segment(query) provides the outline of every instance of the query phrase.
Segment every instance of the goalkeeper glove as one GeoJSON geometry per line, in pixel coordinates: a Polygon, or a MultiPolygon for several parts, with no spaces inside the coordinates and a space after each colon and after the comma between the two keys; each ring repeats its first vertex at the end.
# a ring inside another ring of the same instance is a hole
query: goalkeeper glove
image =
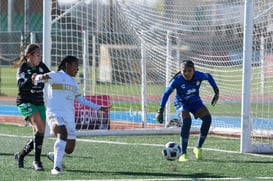
{"type": "Polygon", "coordinates": [[[215,94],[211,102],[211,105],[214,106],[215,106],[215,105],[217,102],[219,98],[219,90],[217,86],[214,90],[215,94]]]}
{"type": "Polygon", "coordinates": [[[156,121],[160,123],[161,124],[162,124],[164,120],[163,119],[164,107],[160,107],[156,115],[156,121]]]}

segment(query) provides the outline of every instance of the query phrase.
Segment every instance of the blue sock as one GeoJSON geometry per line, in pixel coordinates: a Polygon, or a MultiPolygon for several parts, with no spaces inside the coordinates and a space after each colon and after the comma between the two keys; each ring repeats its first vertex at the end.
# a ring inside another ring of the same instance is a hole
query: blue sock
{"type": "Polygon", "coordinates": [[[212,117],[211,119],[211,115],[207,115],[203,117],[202,120],[202,124],[200,129],[200,133],[197,143],[196,147],[199,148],[201,148],[203,144],[204,143],[206,138],[208,134],[211,123],[212,117]]]}
{"type": "Polygon", "coordinates": [[[189,137],[190,131],[192,120],[191,118],[185,118],[187,119],[183,119],[182,124],[180,135],[180,141],[182,150],[182,154],[186,154],[187,152],[188,141],[189,137]]]}

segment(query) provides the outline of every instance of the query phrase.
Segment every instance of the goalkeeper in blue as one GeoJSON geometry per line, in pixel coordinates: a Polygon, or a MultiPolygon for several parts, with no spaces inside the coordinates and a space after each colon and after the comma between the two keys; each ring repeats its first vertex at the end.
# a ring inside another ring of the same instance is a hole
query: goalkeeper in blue
{"type": "Polygon", "coordinates": [[[159,109],[156,115],[156,119],[159,123],[163,123],[163,117],[164,109],[168,99],[172,92],[176,89],[176,94],[174,102],[174,105],[177,113],[182,122],[182,125],[180,135],[180,139],[182,151],[179,161],[184,162],[189,160],[187,153],[187,149],[190,131],[191,126],[192,122],[191,113],[196,119],[199,118],[203,121],[202,122],[200,130],[200,134],[195,148],[193,149],[196,159],[202,159],[202,146],[205,141],[208,134],[212,119],[209,111],[202,101],[199,95],[199,91],[201,84],[204,80],[208,81],[215,93],[210,105],[214,106],[217,102],[219,97],[219,90],[217,85],[214,79],[211,74],[195,70],[195,67],[193,62],[189,60],[185,60],[182,64],[181,71],[176,74],[171,80],[169,84],[166,88],[162,96],[159,109]]]}

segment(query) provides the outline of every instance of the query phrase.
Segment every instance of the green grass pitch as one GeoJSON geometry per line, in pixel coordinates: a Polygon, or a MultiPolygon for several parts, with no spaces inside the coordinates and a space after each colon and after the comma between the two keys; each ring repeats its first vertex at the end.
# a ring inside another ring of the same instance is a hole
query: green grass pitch
{"type": "Polygon", "coordinates": [[[239,153],[240,143],[239,139],[208,137],[203,149],[203,160],[195,160],[192,150],[197,139],[196,135],[190,136],[188,152],[190,158],[190,162],[182,163],[177,161],[168,161],[163,158],[161,154],[162,146],[169,141],[179,142],[179,135],[129,136],[109,136],[87,137],[79,137],[76,146],[74,153],[64,158],[66,168],[63,175],[51,175],[50,170],[53,165],[46,157],[46,153],[52,150],[55,139],[49,138],[45,138],[42,159],[45,171],[38,172],[33,169],[31,164],[34,157],[33,152],[25,158],[25,168],[19,169],[13,155],[17,151],[26,143],[27,138],[31,138],[32,132],[31,127],[0,124],[0,140],[1,144],[0,151],[1,163],[0,161],[1,181],[20,180],[112,180],[260,180],[268,178],[273,180],[273,155],[261,155],[243,154],[239,153]]]}

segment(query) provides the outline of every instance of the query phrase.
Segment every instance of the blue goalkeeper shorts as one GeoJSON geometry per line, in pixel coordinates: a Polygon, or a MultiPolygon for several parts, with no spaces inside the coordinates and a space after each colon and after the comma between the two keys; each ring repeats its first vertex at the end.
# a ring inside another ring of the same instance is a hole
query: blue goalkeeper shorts
{"type": "Polygon", "coordinates": [[[178,117],[180,117],[181,113],[184,111],[188,111],[194,115],[195,115],[196,112],[200,109],[204,107],[205,107],[205,106],[201,100],[199,100],[199,101],[191,103],[192,104],[184,104],[181,102],[177,102],[174,104],[178,117]]]}

